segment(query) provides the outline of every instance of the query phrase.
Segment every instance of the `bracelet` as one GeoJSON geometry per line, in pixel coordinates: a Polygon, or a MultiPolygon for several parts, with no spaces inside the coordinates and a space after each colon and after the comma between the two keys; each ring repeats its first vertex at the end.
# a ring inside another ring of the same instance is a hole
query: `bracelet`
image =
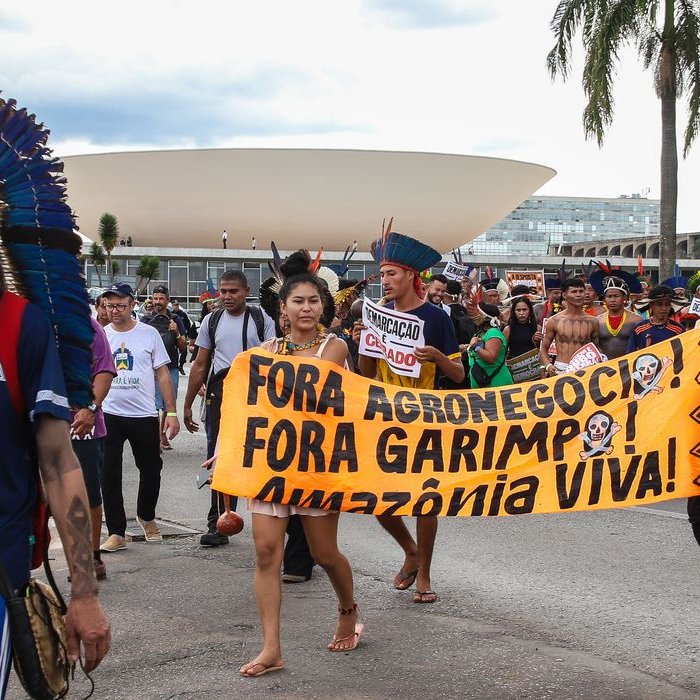
{"type": "Polygon", "coordinates": [[[176,417],[176,419],[178,415],[177,412],[167,412],[166,415],[166,417],[176,417]]]}
{"type": "Polygon", "coordinates": [[[549,371],[549,369],[554,367],[554,366],[551,362],[544,367],[545,372],[549,371]]]}

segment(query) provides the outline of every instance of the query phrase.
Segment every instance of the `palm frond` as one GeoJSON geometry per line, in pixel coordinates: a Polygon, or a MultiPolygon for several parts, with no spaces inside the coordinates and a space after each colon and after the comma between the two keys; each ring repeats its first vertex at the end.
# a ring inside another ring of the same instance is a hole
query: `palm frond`
{"type": "Polygon", "coordinates": [[[689,93],[688,104],[688,122],[685,129],[683,154],[685,158],[700,129],[700,13],[696,4],[687,0],[679,0],[676,21],[676,36],[675,46],[677,66],[677,73],[680,77],[682,87],[689,93]]]}
{"type": "Polygon", "coordinates": [[[582,27],[584,46],[587,44],[594,25],[599,3],[592,0],[560,0],[550,24],[550,28],[555,34],[556,42],[547,58],[547,64],[552,80],[559,74],[565,79],[569,76],[571,68],[571,47],[573,39],[581,25],[582,27]]]}
{"type": "Polygon", "coordinates": [[[583,121],[586,137],[595,137],[599,146],[602,146],[605,130],[612,123],[614,112],[614,101],[612,92],[620,50],[631,41],[638,29],[638,17],[639,5],[638,0],[618,0],[609,4],[606,10],[598,13],[590,36],[583,73],[583,87],[589,101],[584,110],[583,121]]]}

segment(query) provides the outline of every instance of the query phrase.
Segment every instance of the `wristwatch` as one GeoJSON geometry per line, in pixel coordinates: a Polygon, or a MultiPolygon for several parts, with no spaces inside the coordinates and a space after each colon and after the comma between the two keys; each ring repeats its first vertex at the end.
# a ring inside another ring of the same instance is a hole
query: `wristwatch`
{"type": "Polygon", "coordinates": [[[91,411],[94,415],[95,414],[99,407],[96,403],[92,402],[88,407],[87,405],[87,409],[91,411]]]}

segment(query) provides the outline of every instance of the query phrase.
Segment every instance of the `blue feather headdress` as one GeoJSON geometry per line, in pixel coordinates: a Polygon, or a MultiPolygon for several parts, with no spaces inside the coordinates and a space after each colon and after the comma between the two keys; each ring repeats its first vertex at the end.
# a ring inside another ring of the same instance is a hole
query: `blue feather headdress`
{"type": "Polygon", "coordinates": [[[91,345],[94,334],[90,319],[89,297],[79,258],[81,239],[74,231],[75,225],[73,213],[67,204],[63,163],[52,155],[46,144],[49,133],[26,109],[17,109],[15,101],[0,99],[0,215],[2,222],[0,244],[3,285],[7,290],[20,294],[43,309],[49,318],[55,334],[70,404],[77,407],[88,406],[92,401],[92,362],[91,345]]]}
{"type": "Polygon", "coordinates": [[[349,270],[349,264],[357,249],[357,242],[353,240],[353,243],[347,246],[342,259],[339,263],[328,264],[327,266],[341,278],[345,277],[349,270]]]}
{"type": "Polygon", "coordinates": [[[442,260],[442,255],[429,246],[411,237],[391,230],[393,218],[385,228],[383,225],[382,236],[371,244],[370,250],[374,260],[380,264],[392,264],[419,272],[427,270],[442,260]]]}

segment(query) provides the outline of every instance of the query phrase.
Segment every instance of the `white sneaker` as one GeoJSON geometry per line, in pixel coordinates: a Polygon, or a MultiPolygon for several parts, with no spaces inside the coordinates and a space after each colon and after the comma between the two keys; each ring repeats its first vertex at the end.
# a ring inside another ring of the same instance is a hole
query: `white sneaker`
{"type": "Polygon", "coordinates": [[[155,520],[150,521],[146,521],[137,516],[136,520],[141,527],[144,533],[146,541],[151,542],[158,542],[163,541],[163,537],[155,520]]]}
{"type": "Polygon", "coordinates": [[[115,534],[111,534],[100,546],[100,551],[105,552],[114,552],[128,548],[127,547],[126,538],[115,534]]]}

